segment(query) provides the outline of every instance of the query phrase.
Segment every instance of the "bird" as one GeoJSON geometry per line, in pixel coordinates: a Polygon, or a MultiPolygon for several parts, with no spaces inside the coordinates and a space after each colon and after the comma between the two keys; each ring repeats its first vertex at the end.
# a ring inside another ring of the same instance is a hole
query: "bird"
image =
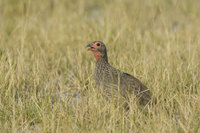
{"type": "Polygon", "coordinates": [[[127,73],[123,72],[118,69],[117,69],[110,65],[108,61],[107,50],[105,44],[101,41],[94,41],[89,44],[85,47],[90,51],[92,52],[96,60],[96,65],[94,71],[94,79],[97,86],[103,89],[103,92],[109,96],[111,96],[116,93],[119,92],[120,95],[126,99],[129,97],[130,99],[129,95],[132,95],[136,97],[136,99],[140,105],[146,105],[150,103],[152,95],[150,90],[139,80],[135,77],[127,73]]]}

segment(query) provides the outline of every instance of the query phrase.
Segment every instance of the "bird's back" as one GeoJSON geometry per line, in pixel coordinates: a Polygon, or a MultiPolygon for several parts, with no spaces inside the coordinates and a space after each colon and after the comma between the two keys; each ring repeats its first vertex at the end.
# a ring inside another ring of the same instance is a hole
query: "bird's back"
{"type": "Polygon", "coordinates": [[[126,73],[120,72],[120,70],[116,69],[109,64],[109,63],[102,61],[99,62],[97,62],[94,74],[95,81],[97,85],[101,87],[108,95],[112,95],[114,93],[118,92],[118,90],[119,90],[123,97],[127,97],[129,93],[130,94],[134,93],[135,96],[139,99],[139,103],[144,105],[148,103],[149,102],[151,98],[151,94],[148,88],[143,84],[138,79],[131,75],[126,73]]]}

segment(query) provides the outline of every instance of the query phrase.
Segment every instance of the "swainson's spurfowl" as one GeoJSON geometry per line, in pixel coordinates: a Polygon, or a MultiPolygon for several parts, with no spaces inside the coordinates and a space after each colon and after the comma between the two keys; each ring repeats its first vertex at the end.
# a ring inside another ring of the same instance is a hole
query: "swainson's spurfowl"
{"type": "Polygon", "coordinates": [[[122,72],[119,70],[111,66],[108,61],[107,52],[105,44],[101,41],[94,41],[86,46],[88,49],[89,50],[93,52],[94,56],[96,59],[96,65],[94,73],[94,78],[97,86],[101,87],[104,91],[105,92],[110,95],[117,92],[121,92],[120,93],[123,97],[127,98],[129,94],[136,96],[140,104],[145,105],[150,102],[151,97],[151,93],[149,90],[143,83],[133,76],[129,74],[122,72]]]}

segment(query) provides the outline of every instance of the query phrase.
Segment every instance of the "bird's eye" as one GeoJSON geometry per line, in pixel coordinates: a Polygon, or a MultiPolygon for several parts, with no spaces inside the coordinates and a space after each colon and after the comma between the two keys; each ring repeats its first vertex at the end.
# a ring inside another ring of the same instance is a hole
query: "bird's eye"
{"type": "Polygon", "coordinates": [[[95,45],[100,46],[100,44],[98,43],[95,45]]]}

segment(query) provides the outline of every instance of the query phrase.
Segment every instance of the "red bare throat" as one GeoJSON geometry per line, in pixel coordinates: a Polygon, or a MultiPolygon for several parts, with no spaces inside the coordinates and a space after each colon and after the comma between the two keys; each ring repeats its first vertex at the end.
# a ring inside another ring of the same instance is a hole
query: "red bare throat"
{"type": "Polygon", "coordinates": [[[94,56],[96,58],[96,62],[97,60],[98,62],[101,57],[101,53],[95,49],[93,48],[89,48],[88,50],[92,51],[94,56]]]}

